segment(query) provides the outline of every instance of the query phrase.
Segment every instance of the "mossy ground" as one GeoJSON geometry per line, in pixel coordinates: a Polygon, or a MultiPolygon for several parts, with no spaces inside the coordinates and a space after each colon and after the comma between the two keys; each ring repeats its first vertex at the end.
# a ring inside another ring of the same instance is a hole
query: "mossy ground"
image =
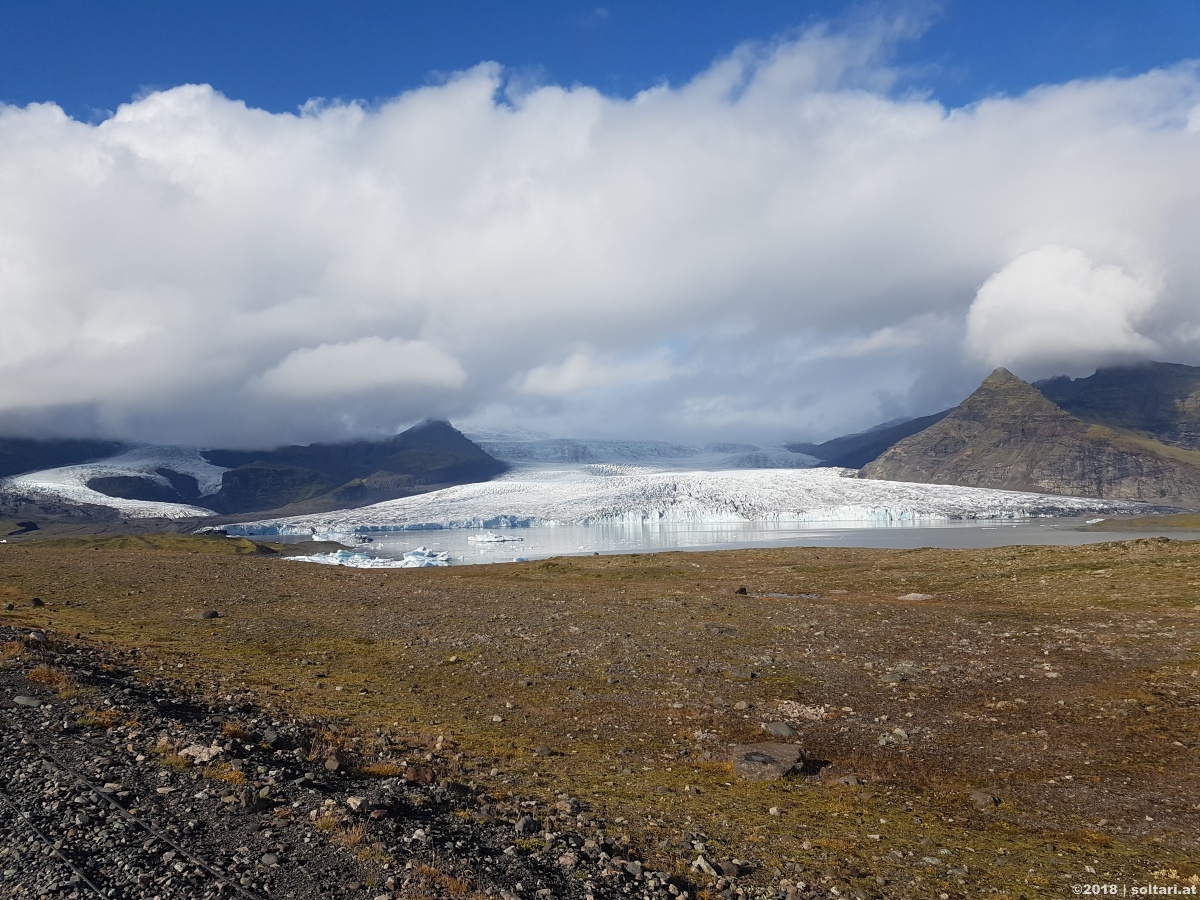
{"type": "Polygon", "coordinates": [[[660,865],[681,870],[695,857],[688,835],[704,833],[711,855],[749,860],[761,884],[787,878],[873,888],[893,896],[1062,896],[1076,882],[1165,883],[1200,872],[1200,544],[1151,540],[1068,548],[897,551],[812,548],[567,558],[513,565],[389,571],[318,567],[263,555],[241,542],[173,536],[26,543],[0,547],[0,592],[13,606],[0,620],[137,651],[142,672],[209,694],[253,696],[258,703],[372,734],[377,727],[430,745],[439,734],[460,755],[453,765],[497,795],[574,795],[594,807],[660,865]],[[763,739],[762,723],[789,718],[820,777],[751,784],[735,778],[728,762],[729,744],[763,739]],[[973,789],[996,796],[1001,805],[977,809],[973,789]]]}

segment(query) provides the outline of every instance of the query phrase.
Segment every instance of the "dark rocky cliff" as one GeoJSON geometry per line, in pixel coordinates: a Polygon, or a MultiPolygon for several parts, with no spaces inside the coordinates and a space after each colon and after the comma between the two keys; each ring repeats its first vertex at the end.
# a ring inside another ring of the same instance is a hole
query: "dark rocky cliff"
{"type": "Polygon", "coordinates": [[[1033,385],[1056,405],[1079,418],[1092,423],[1137,431],[1164,443],[1200,451],[1200,367],[1147,361],[1141,364],[1100,369],[1089,377],[1073,379],[1063,376],[1037,382],[1033,385]]]}

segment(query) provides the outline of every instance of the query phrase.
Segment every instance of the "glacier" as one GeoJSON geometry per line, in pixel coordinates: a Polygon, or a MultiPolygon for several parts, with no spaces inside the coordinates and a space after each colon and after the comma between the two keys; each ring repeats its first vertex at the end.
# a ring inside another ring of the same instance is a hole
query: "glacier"
{"type": "Polygon", "coordinates": [[[116,509],[130,518],[185,518],[215,515],[213,511],[202,507],[186,504],[116,498],[91,489],[86,485],[92,478],[118,476],[143,477],[169,487],[169,481],[155,470],[163,468],[195,477],[202,495],[214,493],[220,489],[222,475],[226,470],[210,463],[196,450],[187,448],[140,445],[118,455],[100,461],[37,471],[0,479],[0,490],[116,509]]]}
{"type": "Polygon", "coordinates": [[[581,525],[653,525],[770,523],[789,524],[853,523],[858,525],[923,524],[969,519],[1009,519],[1103,513],[1110,515],[1145,514],[1147,504],[987,489],[859,479],[853,470],[831,468],[692,470],[622,464],[551,465],[527,463],[492,481],[458,486],[351,510],[262,520],[226,526],[231,535],[278,535],[338,532],[356,534],[447,528],[489,529],[526,526],[581,525]]]}

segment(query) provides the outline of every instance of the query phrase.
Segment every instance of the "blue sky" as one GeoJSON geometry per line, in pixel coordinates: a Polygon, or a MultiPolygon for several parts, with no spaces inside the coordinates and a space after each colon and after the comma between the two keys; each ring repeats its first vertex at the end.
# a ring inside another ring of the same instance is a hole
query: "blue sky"
{"type": "Polygon", "coordinates": [[[711,0],[582,3],[557,0],[490,2],[478,0],[346,0],[337,3],[300,0],[136,0],[8,0],[0,16],[0,100],[14,105],[53,100],[78,119],[94,118],[147,90],[192,82],[210,84],[228,96],[271,111],[293,111],[311,97],[375,102],[439,77],[489,59],[532,78],[562,84],[583,83],[625,97],[662,81],[685,82],[742,41],[770,41],[822,20],[843,21],[867,11],[907,9],[925,23],[923,32],[897,46],[896,63],[905,69],[904,86],[930,91],[946,105],[957,106],[997,93],[1021,93],[1039,84],[1112,74],[1132,74],[1200,55],[1200,3],[1188,0],[950,0],[940,3],[848,3],[841,0],[715,2],[711,0]]]}
{"type": "Polygon", "coordinates": [[[520,427],[563,436],[765,441],[816,440],[957,404],[997,365],[1030,380],[1147,358],[1200,365],[1200,3],[1189,0],[946,0],[942,3],[625,2],[154,2],[13,1],[0,14],[0,432],[252,446],[377,434],[431,416],[492,430],[520,427]]]}

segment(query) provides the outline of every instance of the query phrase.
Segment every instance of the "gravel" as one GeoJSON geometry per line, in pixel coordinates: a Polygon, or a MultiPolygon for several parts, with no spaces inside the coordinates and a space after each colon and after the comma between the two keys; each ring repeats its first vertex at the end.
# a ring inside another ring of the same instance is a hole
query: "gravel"
{"type": "Polygon", "coordinates": [[[284,897],[288,898],[462,896],[463,884],[486,896],[577,898],[694,898],[696,888],[667,873],[650,871],[573,797],[548,808],[527,800],[496,801],[471,784],[437,776],[437,760],[422,755],[423,766],[411,765],[402,751],[391,756],[396,776],[358,777],[345,752],[313,751],[324,723],[281,721],[249,705],[211,707],[92,649],[35,641],[12,629],[0,629],[0,641],[23,641],[27,651],[0,669],[0,895],[16,898],[149,898],[284,897]],[[31,682],[27,676],[37,666],[66,678],[56,685],[31,682]]]}

